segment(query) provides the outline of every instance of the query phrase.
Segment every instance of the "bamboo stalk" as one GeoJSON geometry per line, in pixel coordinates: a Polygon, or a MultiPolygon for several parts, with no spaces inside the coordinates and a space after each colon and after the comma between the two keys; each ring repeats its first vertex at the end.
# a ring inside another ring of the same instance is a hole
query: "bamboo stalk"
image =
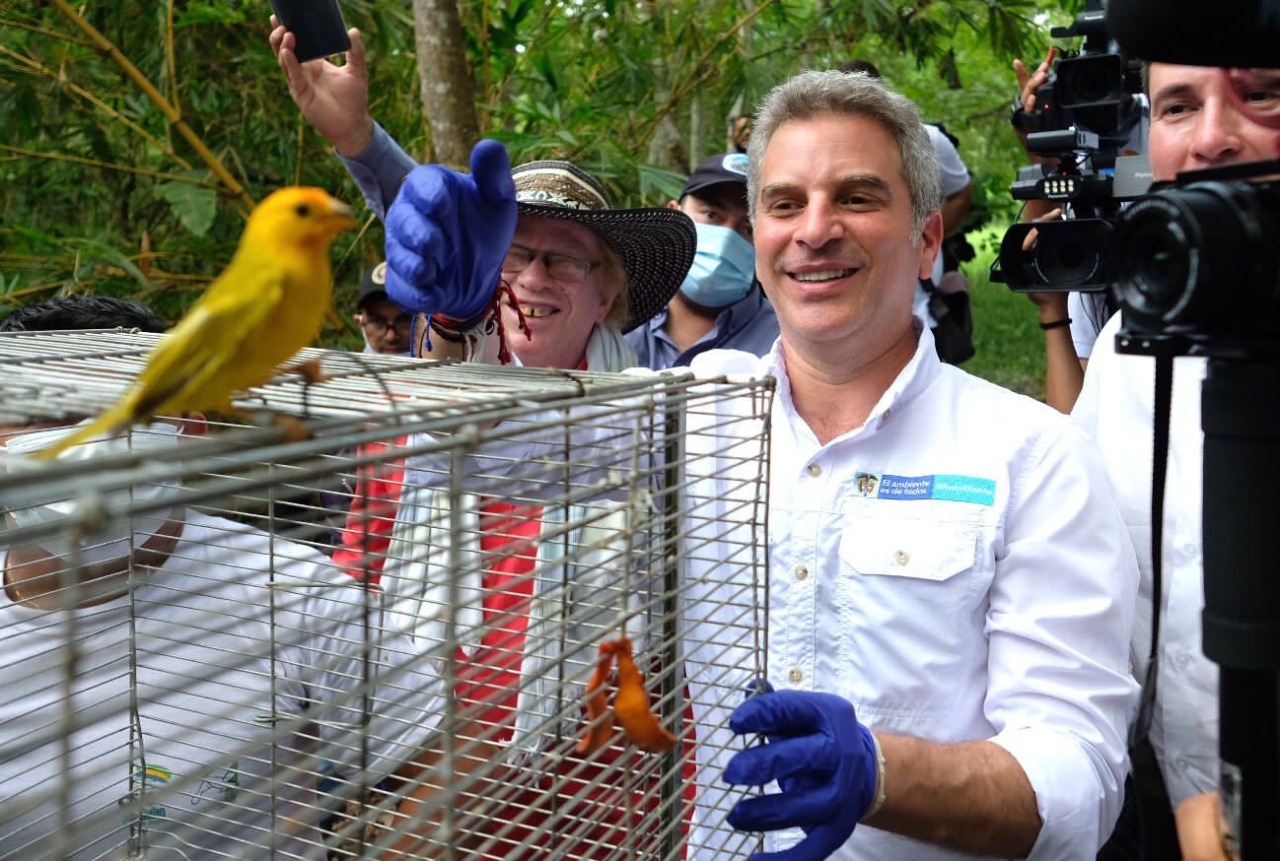
{"type": "Polygon", "coordinates": [[[63,80],[61,76],[32,57],[21,55],[0,44],[0,53],[11,57],[17,61],[59,83],[150,142],[185,169],[191,170],[191,164],[173,151],[167,142],[162,141],[108,105],[92,93],[72,82],[63,80]]]}
{"type": "Polygon", "coordinates": [[[101,49],[109,54],[127,75],[178,130],[182,136],[231,193],[238,196],[251,210],[255,205],[253,199],[181,117],[179,113],[141,72],[117,47],[64,0],[49,0],[101,49]]]}
{"type": "Polygon", "coordinates": [[[169,70],[170,90],[170,98],[176,111],[181,112],[181,107],[179,103],[177,78],[178,72],[176,65],[176,55],[174,45],[174,34],[173,21],[174,5],[173,0],[168,0],[167,4],[166,29],[166,56],[169,70]]]}
{"type": "Polygon", "coordinates": [[[64,32],[60,32],[29,24],[23,23],[6,18],[0,20],[0,29],[9,28],[24,30],[35,34],[52,38],[59,41],[87,47],[94,47],[91,42],[69,36],[64,32]]]}
{"type": "Polygon", "coordinates": [[[101,161],[85,157],[29,150],[0,143],[0,150],[14,153],[22,156],[74,163],[105,169],[119,171],[152,178],[180,182],[216,190],[221,187],[216,183],[194,179],[189,176],[101,161]]]}
{"type": "Polygon", "coordinates": [[[672,89],[670,96],[647,123],[647,131],[641,135],[641,139],[648,139],[655,131],[662,121],[678,104],[682,104],[684,100],[693,89],[701,85],[707,77],[715,72],[714,68],[704,66],[721,46],[757,17],[768,7],[774,4],[777,0],[766,0],[739,19],[730,30],[720,36],[713,45],[707,48],[695,64],[693,73],[688,75],[672,89]]]}

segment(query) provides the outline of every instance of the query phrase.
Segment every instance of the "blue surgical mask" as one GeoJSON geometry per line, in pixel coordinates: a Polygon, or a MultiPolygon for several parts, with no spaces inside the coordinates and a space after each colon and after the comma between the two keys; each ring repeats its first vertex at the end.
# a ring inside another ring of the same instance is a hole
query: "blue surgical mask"
{"type": "Polygon", "coordinates": [[[744,298],[751,289],[754,276],[754,246],[735,231],[726,227],[697,223],[695,227],[697,234],[697,248],[693,263],[681,287],[681,291],[688,300],[700,306],[715,309],[726,307],[744,298]]]}

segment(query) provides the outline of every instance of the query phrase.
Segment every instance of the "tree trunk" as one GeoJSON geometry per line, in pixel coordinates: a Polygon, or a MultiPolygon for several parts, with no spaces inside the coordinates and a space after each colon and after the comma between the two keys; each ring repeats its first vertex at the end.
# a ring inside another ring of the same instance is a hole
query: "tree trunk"
{"type": "Polygon", "coordinates": [[[414,0],[415,41],[422,102],[430,131],[431,151],[424,158],[455,168],[464,169],[469,165],[470,150],[479,137],[479,126],[475,103],[475,84],[465,53],[465,39],[456,0],[414,0]]]}

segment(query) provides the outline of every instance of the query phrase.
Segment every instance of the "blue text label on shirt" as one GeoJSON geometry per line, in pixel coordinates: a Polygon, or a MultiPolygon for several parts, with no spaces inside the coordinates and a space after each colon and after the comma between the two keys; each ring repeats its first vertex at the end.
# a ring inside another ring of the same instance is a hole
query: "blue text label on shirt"
{"type": "Polygon", "coordinates": [[[868,480],[873,474],[863,473],[859,477],[863,482],[858,489],[862,491],[861,495],[870,495],[876,498],[908,501],[915,500],[934,500],[955,501],[990,506],[995,504],[996,481],[992,479],[970,476],[946,474],[919,476],[902,476],[883,474],[875,477],[873,493],[866,493],[868,480]]]}

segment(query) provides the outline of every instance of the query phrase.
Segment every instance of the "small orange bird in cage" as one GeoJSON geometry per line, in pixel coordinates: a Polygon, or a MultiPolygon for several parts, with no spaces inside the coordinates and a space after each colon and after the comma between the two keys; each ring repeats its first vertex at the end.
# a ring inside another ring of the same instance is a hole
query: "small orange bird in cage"
{"type": "MultiPolygon", "coordinates": [[[[264,383],[278,366],[314,340],[330,307],[333,280],[328,258],[328,248],[337,235],[357,224],[351,209],[316,187],[287,187],[271,194],[252,211],[233,259],[171,331],[152,350],[140,375],[121,399],[92,422],[34,455],[39,460],[51,460],[69,447],[99,435],[114,433],[156,415],[203,411],[233,413],[232,396],[236,391],[264,383]]],[[[299,368],[309,379],[319,376],[316,368],[299,368]]]]}
{"type": "Polygon", "coordinates": [[[644,751],[658,753],[670,750],[676,744],[677,738],[662,726],[657,716],[652,712],[643,677],[634,660],[632,643],[627,637],[621,637],[615,640],[602,642],[599,648],[600,657],[587,689],[587,716],[592,722],[587,736],[578,743],[578,752],[584,755],[595,751],[607,744],[615,721],[634,745],[644,751]],[[615,697],[612,722],[604,716],[604,685],[614,659],[618,669],[618,689],[615,697]]]}

